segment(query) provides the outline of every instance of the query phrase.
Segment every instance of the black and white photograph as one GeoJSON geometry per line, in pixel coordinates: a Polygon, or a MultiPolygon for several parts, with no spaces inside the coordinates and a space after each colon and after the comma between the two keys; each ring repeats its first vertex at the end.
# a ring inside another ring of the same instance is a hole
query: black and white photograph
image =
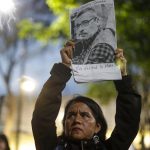
{"type": "MultiPolygon", "coordinates": [[[[116,31],[116,24],[115,17],[114,4],[113,0],[95,0],[83,5],[78,8],[73,10],[70,15],[70,19],[71,35],[72,38],[75,42],[75,47],[73,53],[72,66],[74,71],[81,72],[81,71],[75,68],[79,68],[84,67],[82,70],[86,70],[85,68],[97,67],[95,65],[99,65],[100,63],[101,67],[97,66],[99,68],[104,68],[100,71],[108,72],[109,70],[106,66],[110,66],[105,64],[111,63],[111,67],[112,66],[116,67],[114,63],[115,61],[115,49],[117,48],[116,31]],[[76,65],[80,65],[80,67],[78,66],[76,65]],[[107,68],[107,70],[104,69],[107,68]]],[[[87,75],[87,71],[83,73],[87,75]]],[[[88,69],[89,72],[92,69],[88,69]]]]}
{"type": "Polygon", "coordinates": [[[89,64],[108,63],[113,63],[114,61],[114,50],[116,47],[115,24],[115,20],[113,8],[113,4],[109,3],[104,4],[99,1],[92,2],[94,3],[88,3],[84,9],[83,6],[75,11],[71,16],[71,28],[72,37],[76,42],[75,49],[73,57],[73,64],[89,64]]]}

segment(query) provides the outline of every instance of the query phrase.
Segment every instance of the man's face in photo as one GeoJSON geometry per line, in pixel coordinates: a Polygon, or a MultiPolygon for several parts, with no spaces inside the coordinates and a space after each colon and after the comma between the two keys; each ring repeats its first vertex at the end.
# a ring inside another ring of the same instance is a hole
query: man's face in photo
{"type": "Polygon", "coordinates": [[[100,24],[100,20],[99,19],[95,13],[94,11],[90,10],[88,11],[87,11],[82,14],[76,19],[75,24],[76,35],[76,39],[83,40],[89,39],[91,37],[97,32],[100,24]]]}

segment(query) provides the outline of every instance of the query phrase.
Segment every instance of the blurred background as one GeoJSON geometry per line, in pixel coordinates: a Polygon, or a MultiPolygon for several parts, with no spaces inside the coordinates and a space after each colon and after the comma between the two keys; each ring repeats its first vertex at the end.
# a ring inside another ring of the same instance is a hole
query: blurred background
{"type": "MultiPolygon", "coordinates": [[[[0,133],[4,133],[8,138],[10,144],[11,150],[35,150],[31,127],[31,120],[35,102],[38,95],[45,81],[48,79],[50,70],[53,64],[61,61],[59,52],[65,41],[70,38],[69,12],[73,9],[89,1],[90,0],[7,0],[3,1],[0,1],[0,133]]],[[[150,62],[150,0],[124,0],[115,0],[116,21],[118,46],[119,48],[123,48],[128,61],[128,70],[131,75],[132,73],[137,90],[142,94],[142,112],[139,132],[133,143],[134,150],[150,150],[150,68],[149,70],[150,62]]],[[[116,96],[115,89],[111,81],[91,84],[76,84],[72,78],[67,85],[63,93],[63,103],[58,118],[57,117],[58,134],[61,134],[61,120],[63,116],[63,109],[66,102],[73,94],[80,94],[87,95],[95,99],[102,107],[109,125],[108,138],[114,126],[115,104],[115,100],[116,96]]]]}

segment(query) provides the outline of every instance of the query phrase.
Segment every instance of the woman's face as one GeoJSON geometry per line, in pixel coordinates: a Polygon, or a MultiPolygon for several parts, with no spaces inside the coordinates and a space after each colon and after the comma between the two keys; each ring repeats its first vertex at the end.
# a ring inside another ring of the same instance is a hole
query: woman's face
{"type": "Polygon", "coordinates": [[[67,114],[66,114],[64,131],[66,136],[74,140],[82,140],[89,139],[93,137],[94,133],[98,133],[96,132],[100,131],[100,124],[97,124],[95,119],[90,108],[85,104],[81,102],[77,102],[77,103],[72,104],[68,110],[67,114]]]}

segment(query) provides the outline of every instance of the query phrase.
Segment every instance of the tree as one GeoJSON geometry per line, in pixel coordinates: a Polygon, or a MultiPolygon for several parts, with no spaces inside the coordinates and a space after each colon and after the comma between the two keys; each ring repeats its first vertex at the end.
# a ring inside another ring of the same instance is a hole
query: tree
{"type": "Polygon", "coordinates": [[[129,67],[131,74],[133,74],[135,78],[135,81],[142,95],[142,103],[143,109],[142,107],[141,128],[140,130],[142,137],[141,141],[142,145],[142,150],[146,150],[146,148],[143,141],[144,139],[144,132],[146,131],[150,132],[150,125],[149,127],[150,121],[150,99],[149,95],[150,91],[150,72],[148,68],[149,68],[150,62],[150,56],[149,51],[148,53],[150,47],[149,45],[150,37],[149,33],[150,29],[149,30],[150,16],[148,11],[150,7],[150,3],[146,0],[142,1],[139,0],[135,2],[133,1],[122,2],[122,3],[117,5],[118,13],[117,11],[118,25],[123,23],[122,28],[120,26],[118,29],[118,33],[120,36],[119,41],[121,46],[125,47],[129,62],[129,67]],[[120,8],[121,5],[121,10],[120,8]]]}
{"type": "MultiPolygon", "coordinates": [[[[47,44],[39,44],[38,48],[34,52],[30,51],[31,46],[33,45],[38,43],[37,40],[36,40],[31,37],[22,37],[20,30],[20,28],[24,26],[23,22],[21,22],[24,17],[23,14],[21,17],[21,10],[18,10],[19,13],[16,15],[17,21],[9,21],[11,29],[7,29],[7,25],[0,29],[0,45],[1,43],[0,50],[0,76],[2,80],[3,84],[3,88],[5,89],[5,95],[0,95],[1,99],[0,108],[2,109],[5,104],[6,104],[7,112],[6,122],[8,121],[12,121],[13,123],[14,107],[14,100],[13,102],[14,93],[13,93],[10,85],[12,80],[12,76],[14,72],[14,68],[19,64],[21,66],[20,73],[20,77],[24,72],[25,64],[27,60],[27,59],[35,57],[41,53],[42,51],[47,50],[47,44]],[[32,45],[31,44],[32,41],[32,45]]],[[[40,24],[36,24],[36,29],[39,29],[40,24]]],[[[4,121],[0,120],[0,125],[3,125],[4,121]]],[[[25,29],[32,28],[27,26],[28,27],[24,27],[25,29]]],[[[2,115],[0,110],[0,116],[3,115],[3,113],[2,115]]],[[[33,8],[32,11],[36,11],[33,8]]],[[[23,9],[22,6],[21,9],[23,9]]]]}

